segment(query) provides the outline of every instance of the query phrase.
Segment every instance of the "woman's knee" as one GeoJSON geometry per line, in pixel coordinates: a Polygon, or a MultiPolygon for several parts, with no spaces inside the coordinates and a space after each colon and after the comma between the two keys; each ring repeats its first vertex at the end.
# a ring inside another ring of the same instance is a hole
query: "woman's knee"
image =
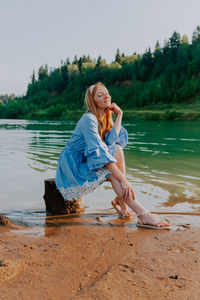
{"type": "Polygon", "coordinates": [[[118,160],[117,158],[121,158],[125,155],[123,155],[123,150],[121,146],[120,145],[116,145],[115,148],[115,158],[118,160]]]}
{"type": "Polygon", "coordinates": [[[120,145],[116,145],[115,152],[115,157],[117,161],[117,163],[116,163],[118,167],[122,172],[123,173],[125,174],[126,170],[125,172],[125,163],[123,150],[121,146],[120,145]]]}

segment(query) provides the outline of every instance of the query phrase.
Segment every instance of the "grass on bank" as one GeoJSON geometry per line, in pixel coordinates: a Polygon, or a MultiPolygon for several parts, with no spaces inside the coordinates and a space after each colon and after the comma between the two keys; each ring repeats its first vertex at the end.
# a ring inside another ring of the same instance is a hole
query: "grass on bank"
{"type": "MultiPolygon", "coordinates": [[[[123,112],[123,119],[131,119],[136,118],[134,119],[155,120],[190,120],[195,120],[200,121],[200,102],[197,102],[197,103],[181,105],[176,104],[172,105],[162,105],[151,107],[151,106],[140,109],[124,109],[123,112]]],[[[78,110],[70,111],[68,110],[62,114],[59,119],[62,120],[69,119],[67,118],[74,119],[79,119],[85,111],[83,110],[78,110]]],[[[40,111],[38,116],[42,117],[42,113],[46,113],[41,111],[40,111]]]]}
{"type": "MultiPolygon", "coordinates": [[[[126,120],[134,119],[153,120],[168,120],[172,121],[179,120],[191,121],[193,120],[200,121],[200,101],[198,100],[194,102],[187,104],[160,104],[152,106],[147,106],[143,108],[123,109],[123,119],[126,120]]],[[[24,119],[37,120],[67,120],[71,119],[74,120],[78,120],[86,110],[82,109],[72,110],[66,109],[58,110],[56,106],[55,109],[49,108],[51,109],[39,109],[32,111],[21,117],[24,119]]]]}
{"type": "Polygon", "coordinates": [[[149,120],[200,120],[200,101],[196,101],[196,102],[188,104],[161,104],[157,106],[147,106],[141,109],[133,110],[124,110],[124,118],[127,119],[134,117],[149,120]]]}

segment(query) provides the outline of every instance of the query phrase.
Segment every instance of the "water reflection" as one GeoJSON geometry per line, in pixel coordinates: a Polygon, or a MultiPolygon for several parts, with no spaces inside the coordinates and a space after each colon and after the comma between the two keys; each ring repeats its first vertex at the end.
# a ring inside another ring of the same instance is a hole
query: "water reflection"
{"type": "MultiPolygon", "coordinates": [[[[200,173],[199,169],[200,161],[200,151],[199,124],[194,122],[146,122],[124,122],[124,127],[128,130],[129,136],[129,142],[125,149],[125,155],[127,170],[127,175],[133,186],[138,200],[146,207],[152,211],[162,211],[166,212],[179,211],[195,212],[199,210],[200,206],[200,173]]],[[[0,142],[1,160],[0,165],[1,169],[0,178],[1,189],[0,202],[3,211],[7,212],[17,210],[21,211],[28,210],[44,210],[44,203],[42,198],[44,190],[44,179],[54,177],[57,163],[58,156],[69,139],[76,124],[74,121],[59,122],[55,121],[46,121],[40,122],[36,121],[16,120],[0,120],[0,142]]],[[[86,212],[96,212],[100,210],[104,212],[111,207],[110,202],[114,196],[114,194],[108,182],[84,198],[88,208],[86,212]]]]}
{"type": "MultiPolygon", "coordinates": [[[[106,227],[117,228],[122,227],[127,230],[136,230],[139,228],[136,226],[137,218],[135,217],[132,219],[120,219],[117,214],[107,213],[104,212],[103,214],[82,214],[70,215],[50,216],[46,217],[42,216],[32,217],[30,215],[28,220],[26,217],[26,222],[17,220],[16,223],[18,225],[17,229],[13,229],[12,231],[18,234],[21,234],[29,236],[48,236],[46,237],[57,235],[64,230],[66,234],[66,232],[71,233],[71,229],[78,226],[85,226],[95,230],[95,228],[101,226],[106,227]]],[[[190,224],[190,227],[200,227],[200,219],[199,217],[200,213],[179,213],[175,212],[170,214],[161,214],[161,218],[170,222],[171,224],[171,230],[176,231],[179,227],[182,230],[186,230],[188,224],[190,224]]]]}
{"type": "Polygon", "coordinates": [[[56,122],[52,124],[50,124],[45,131],[43,125],[41,130],[37,129],[37,131],[33,129],[33,124],[27,126],[27,129],[32,130],[32,140],[30,144],[29,142],[29,147],[27,153],[31,163],[28,165],[37,171],[43,172],[48,169],[56,170],[56,168],[58,157],[61,151],[69,139],[72,133],[76,123],[74,122],[67,122],[67,124],[64,122],[56,122]],[[54,128],[51,129],[52,125],[54,128]]]}

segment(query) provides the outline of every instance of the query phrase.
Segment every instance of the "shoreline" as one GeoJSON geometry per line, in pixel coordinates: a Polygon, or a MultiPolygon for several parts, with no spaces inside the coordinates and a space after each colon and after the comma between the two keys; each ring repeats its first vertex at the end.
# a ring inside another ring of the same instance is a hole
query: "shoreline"
{"type": "Polygon", "coordinates": [[[0,227],[1,260],[0,267],[0,298],[10,299],[55,299],[135,299],[152,300],[163,299],[200,299],[200,286],[200,241],[199,229],[194,226],[174,228],[173,230],[158,230],[135,228],[136,218],[131,221],[120,219],[114,215],[104,216],[88,215],[83,215],[59,216],[46,217],[43,236],[38,235],[37,226],[32,230],[26,226],[6,227],[0,227]]]}
{"type": "MultiPolygon", "coordinates": [[[[49,220],[54,219],[58,219],[58,224],[60,219],[62,219],[62,217],[70,219],[71,218],[78,216],[81,218],[94,218],[101,217],[105,220],[114,220],[120,217],[118,215],[113,207],[106,209],[98,209],[95,211],[91,210],[90,207],[86,207],[84,211],[80,213],[67,215],[63,214],[57,215],[52,214],[46,215],[45,210],[33,210],[35,211],[29,210],[21,211],[19,216],[19,210],[16,215],[14,211],[4,212],[0,214],[0,229],[1,225],[7,226],[9,223],[15,226],[23,227],[24,226],[29,229],[36,227],[39,228],[45,228],[46,224],[49,220]],[[1,222],[3,218],[5,221],[1,222]]],[[[173,225],[173,230],[177,230],[178,226],[182,224],[184,226],[188,224],[196,228],[200,228],[200,210],[198,209],[193,211],[159,211],[149,210],[152,214],[156,215],[162,219],[167,218],[173,225]]],[[[127,219],[127,224],[134,224],[135,218],[127,219]]]]}
{"type": "MultiPolygon", "coordinates": [[[[192,105],[188,108],[176,105],[172,105],[168,106],[166,105],[153,107],[135,108],[127,109],[123,109],[123,120],[126,121],[132,119],[150,121],[189,121],[200,122],[200,107],[198,104],[195,108],[195,103],[194,106],[192,105]]],[[[11,120],[18,120],[41,121],[65,121],[72,120],[77,121],[87,110],[78,109],[71,111],[67,110],[65,114],[57,118],[48,118],[45,114],[45,109],[43,114],[41,118],[41,109],[38,115],[36,111],[32,116],[25,115],[21,118],[15,118],[11,120]]],[[[4,118],[0,118],[2,120],[4,118]]]]}

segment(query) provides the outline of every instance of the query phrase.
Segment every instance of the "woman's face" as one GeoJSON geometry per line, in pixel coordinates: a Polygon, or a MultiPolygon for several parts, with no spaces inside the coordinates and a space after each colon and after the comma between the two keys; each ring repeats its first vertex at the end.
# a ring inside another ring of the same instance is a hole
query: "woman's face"
{"type": "Polygon", "coordinates": [[[109,94],[108,90],[103,86],[99,86],[96,91],[94,95],[94,101],[99,109],[105,109],[109,107],[111,103],[111,96],[109,94]]]}

